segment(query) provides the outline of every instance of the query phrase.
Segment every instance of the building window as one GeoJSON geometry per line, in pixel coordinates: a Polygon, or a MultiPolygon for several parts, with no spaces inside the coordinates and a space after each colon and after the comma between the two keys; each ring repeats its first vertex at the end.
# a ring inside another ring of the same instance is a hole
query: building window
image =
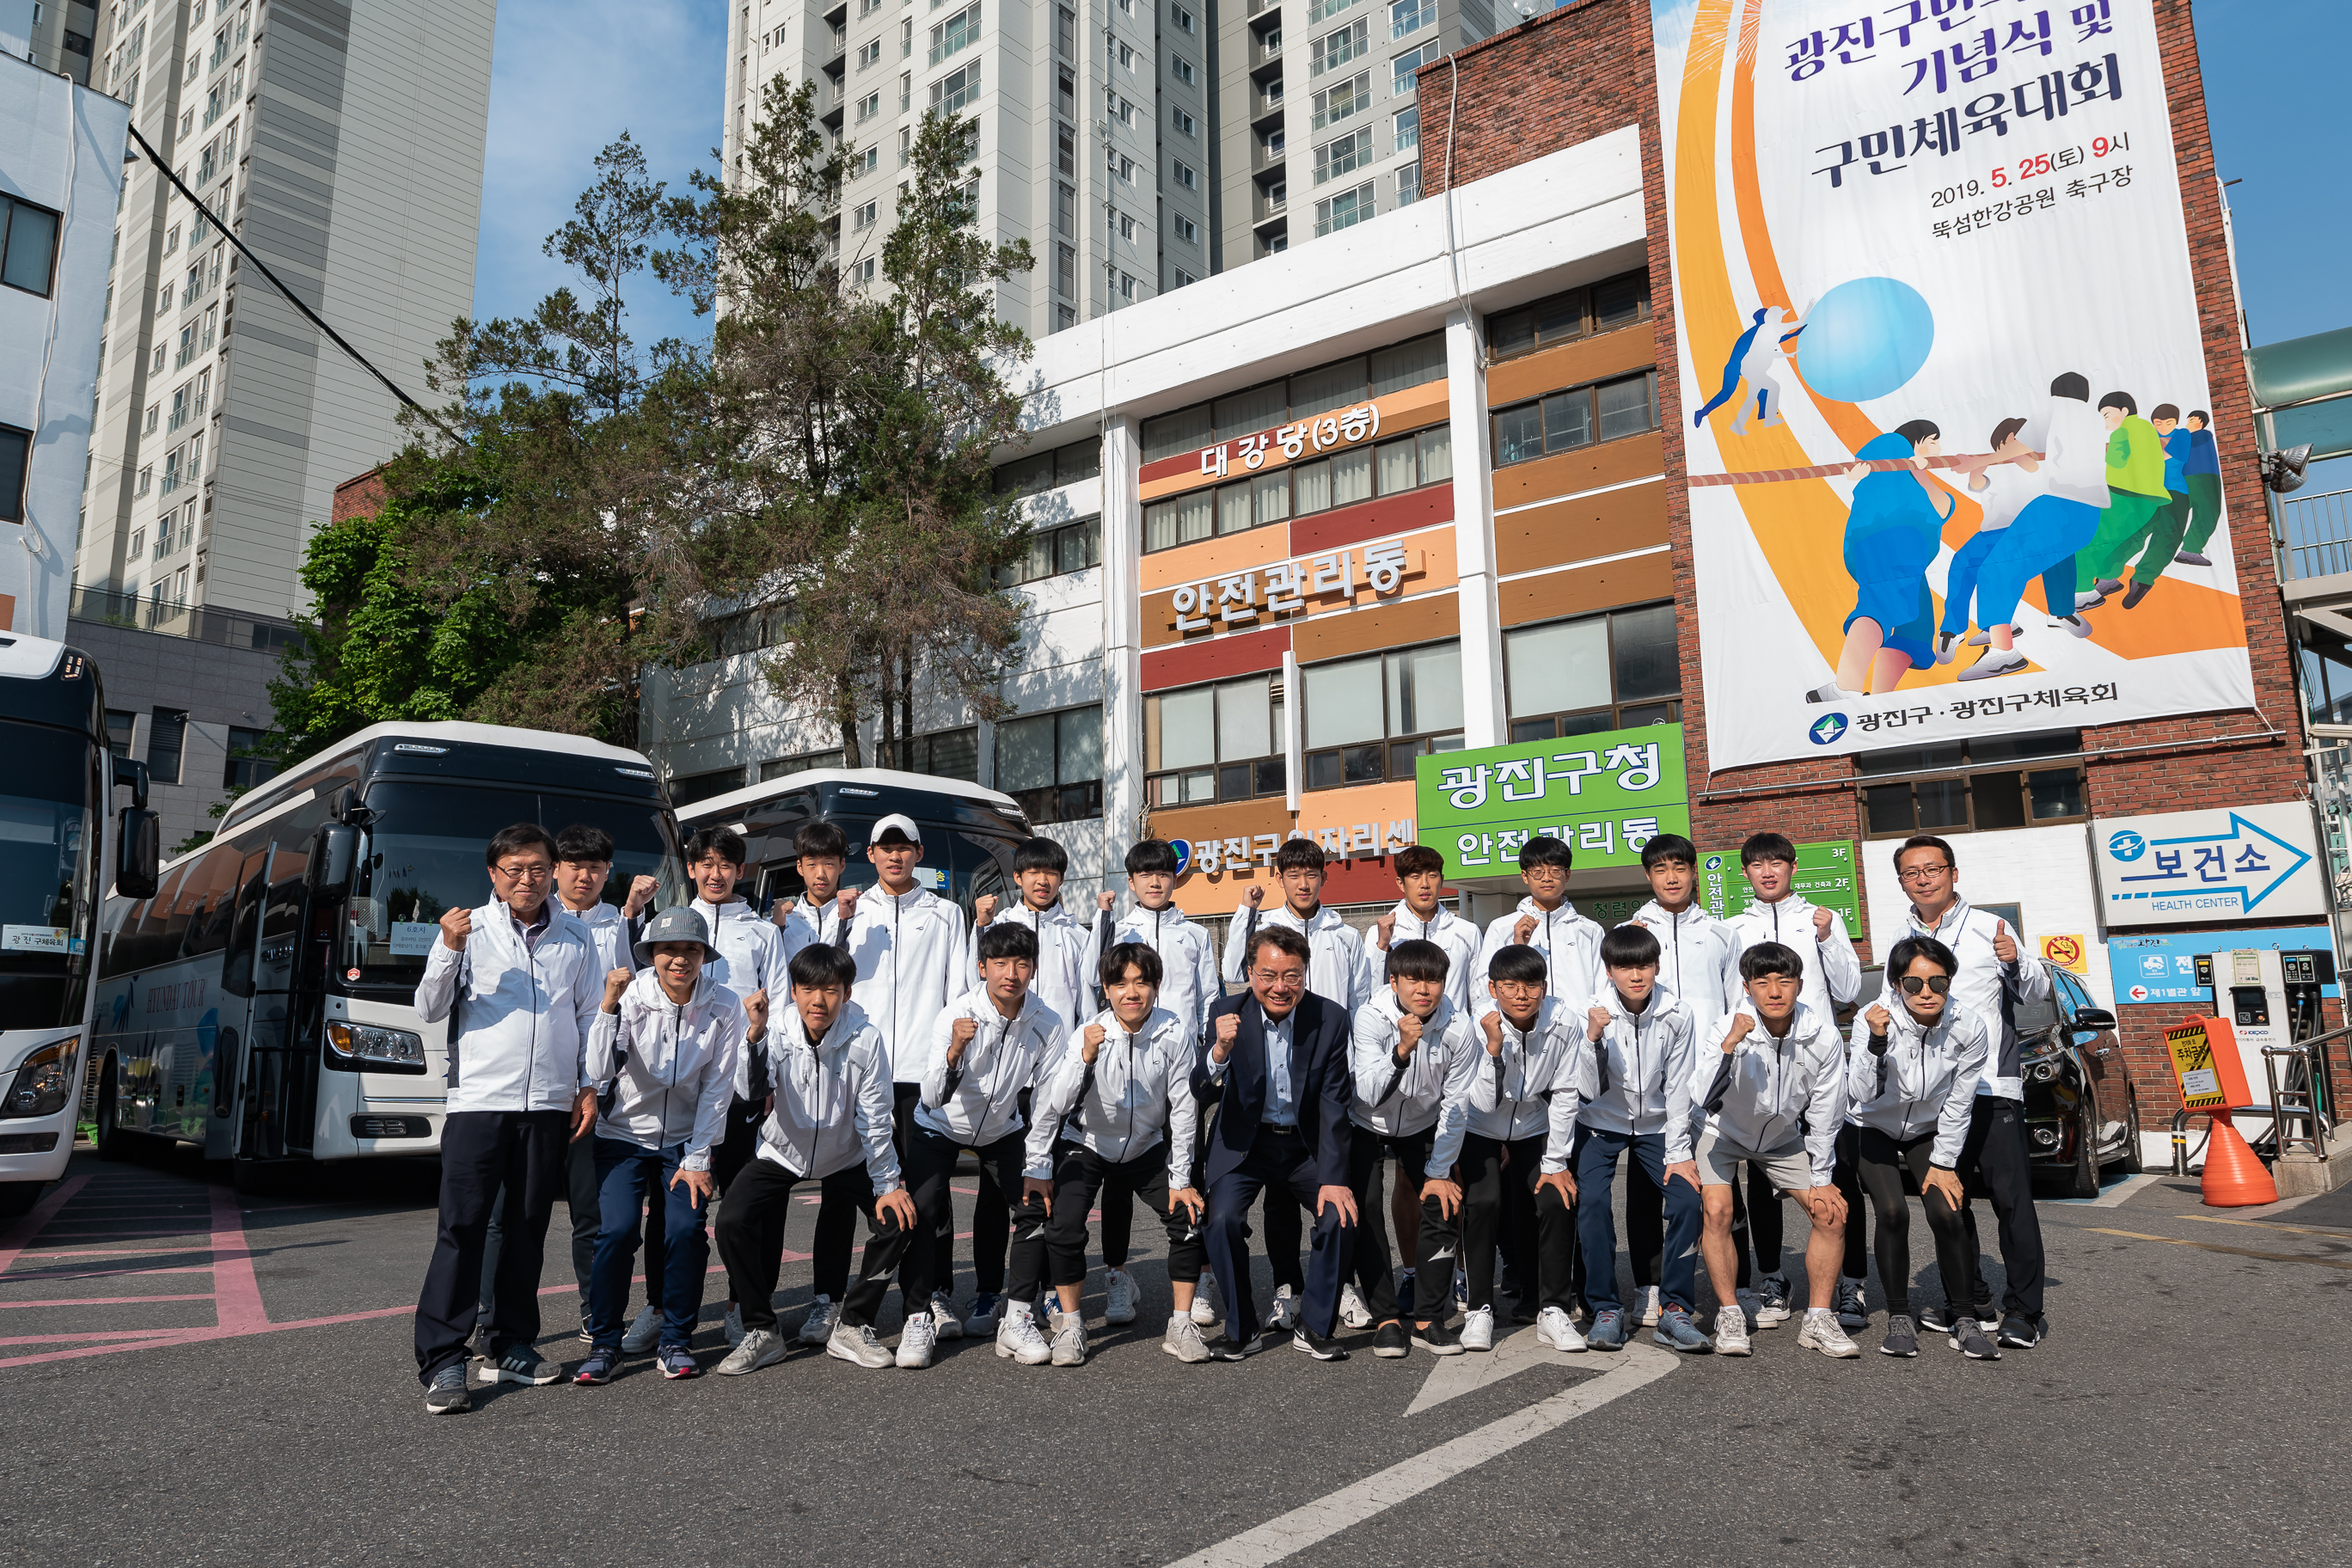
{"type": "Polygon", "coordinates": [[[1171,160],[1171,177],[1174,184],[1188,189],[1199,190],[1199,178],[1195,170],[1181,161],[1171,160]]]}
{"type": "Polygon", "coordinates": [[[1417,71],[1424,64],[1440,57],[1441,52],[1433,42],[1395,57],[1391,62],[1391,91],[1398,95],[1412,95],[1417,90],[1417,71]]]}
{"type": "Polygon", "coordinates": [[[852,270],[852,276],[858,284],[870,286],[876,281],[877,269],[877,258],[868,258],[856,263],[852,270]]]}
{"type": "Polygon", "coordinates": [[[1552,454],[1657,428],[1654,371],[1566,391],[1496,411],[1492,416],[1496,467],[1530,461],[1552,454]]]}
{"type": "Polygon", "coordinates": [[[1368,19],[1360,18],[1351,24],[1315,39],[1310,47],[1310,79],[1319,76],[1365,54],[1369,48],[1368,19]]]}
{"type": "Polygon", "coordinates": [[[878,220],[878,200],[870,200],[852,209],[853,229],[862,230],[875,226],[878,220]]]}
{"type": "Polygon", "coordinates": [[[929,104],[933,110],[942,114],[954,113],[978,98],[981,86],[981,60],[975,60],[933,83],[929,89],[929,104]]]}
{"type": "Polygon", "coordinates": [[[1052,529],[1032,531],[1021,557],[1001,568],[996,578],[999,587],[1011,587],[1097,566],[1100,562],[1100,517],[1093,517],[1052,529]]]}
{"type": "Polygon", "coordinates": [[[1147,696],[1144,710],[1148,805],[1156,807],[1245,800],[1285,794],[1288,784],[1283,752],[1283,692],[1278,678],[1265,673],[1245,679],[1147,696]]]}
{"type": "Polygon", "coordinates": [[[1306,789],[1316,790],[1413,778],[1416,756],[1462,749],[1463,695],[1459,643],[1448,642],[1302,668],[1306,789]]]}
{"type": "Polygon", "coordinates": [[[1171,74],[1177,79],[1190,85],[1197,85],[1197,75],[1194,66],[1181,56],[1171,56],[1171,74]]]}
{"type": "Polygon", "coordinates": [[[1318,185],[1333,179],[1353,174],[1360,165],[1372,158],[1372,130],[1368,128],[1314,147],[1314,184],[1318,185]]]}
{"type": "Polygon", "coordinates": [[[928,63],[937,64],[967,47],[981,37],[981,5],[974,5],[930,27],[928,63]]]}
{"type": "Polygon", "coordinates": [[[1136,279],[1130,275],[1121,271],[1118,275],[1120,294],[1123,300],[1132,301],[1136,297],[1136,279]]]}
{"type": "Polygon", "coordinates": [[[1397,170],[1395,177],[1396,184],[1396,205],[1402,208],[1418,201],[1421,192],[1419,164],[1409,163],[1397,170]]]}
{"type": "Polygon", "coordinates": [[[1181,215],[1173,216],[1173,228],[1178,237],[1188,243],[1197,244],[1199,239],[1198,226],[1192,220],[1181,215]]]}
{"type": "Polygon", "coordinates": [[[1194,116],[1180,107],[1171,107],[1171,125],[1181,133],[1188,137],[1197,137],[1197,122],[1194,116]]]}
{"type": "Polygon", "coordinates": [[[861,71],[879,63],[882,57],[883,45],[879,38],[876,38],[860,47],[857,52],[857,69],[861,71]]]}
{"type": "Polygon", "coordinates": [[[819,769],[838,769],[844,764],[845,752],[838,748],[763,762],[759,766],[759,782],[764,783],[799,773],[819,769]]]}
{"type": "Polygon", "coordinates": [[[1486,325],[1490,353],[1497,361],[1646,320],[1650,314],[1649,282],[1646,271],[1636,271],[1544,299],[1515,310],[1489,315],[1486,325]]]}
{"type": "Polygon", "coordinates": [[[856,118],[860,124],[876,117],[880,113],[881,92],[877,89],[863,97],[858,103],[856,118]]]}
{"type": "Polygon", "coordinates": [[[977,783],[978,777],[978,731],[975,725],[917,736],[899,744],[903,761],[886,764],[897,766],[905,771],[977,783]]]}
{"type": "Polygon", "coordinates": [[[1173,288],[1182,288],[1198,280],[1194,276],[1181,268],[1176,268],[1174,274],[1173,288]]]}
{"type": "Polygon", "coordinates": [[[1369,109],[1372,100],[1370,71],[1361,71],[1350,79],[1313,93],[1311,129],[1317,132],[1339,122],[1369,109]]]}
{"type": "Polygon", "coordinates": [[[1434,26],[1437,20],[1437,0],[1394,0],[1389,8],[1391,40],[1400,40],[1425,26],[1434,26]]]}
{"type": "Polygon", "coordinates": [[[1394,149],[1400,153],[1418,148],[1418,107],[1414,106],[1399,112],[1392,117],[1392,137],[1394,149]]]}
{"type": "Polygon", "coordinates": [[[1680,670],[1673,605],[1662,605],[1510,629],[1503,635],[1510,741],[1517,743],[1679,721],[1680,670]]]}
{"type": "MultiPolygon", "coordinates": [[[[106,716],[109,748],[113,756],[131,758],[135,724],[135,713],[129,710],[107,710],[106,716]]],[[[135,599],[136,592],[134,588],[130,596],[135,599]]]]}
{"type": "Polygon", "coordinates": [[[272,739],[268,731],[231,726],[228,731],[228,743],[223,780],[223,787],[241,790],[249,789],[273,777],[278,770],[278,764],[273,758],[257,753],[272,739]]]}
{"type": "Polygon", "coordinates": [[[1057,245],[1056,286],[1064,296],[1074,299],[1076,295],[1076,250],[1066,243],[1057,245]]]}
{"type": "Polygon", "coordinates": [[[1316,232],[1318,237],[1353,226],[1375,215],[1376,204],[1376,184],[1369,182],[1352,190],[1342,192],[1316,203],[1316,232]]]}
{"type": "Polygon", "coordinates": [[[0,520],[20,523],[25,521],[32,434],[23,429],[0,425],[0,520]]]}
{"type": "Polygon", "coordinates": [[[1179,30],[1188,34],[1195,34],[1196,26],[1193,13],[1182,5],[1175,4],[1171,1],[1169,9],[1171,21],[1179,30]]]}
{"type": "Polygon", "coordinates": [[[1097,705],[1003,721],[995,728],[995,787],[1013,796],[1034,825],[1100,817],[1102,811],[1101,707],[1097,705]]]}
{"type": "Polygon", "coordinates": [[[695,775],[673,778],[668,782],[668,793],[673,806],[688,805],[726,794],[743,786],[744,775],[741,767],[729,767],[695,775]]]}
{"type": "Polygon", "coordinates": [[[1145,549],[1147,552],[1359,503],[1371,499],[1451,479],[1450,431],[1442,425],[1374,447],[1360,447],[1150,504],[1145,510],[1145,549]]]}
{"type": "MultiPolygon", "coordinates": [[[[187,717],[184,710],[158,708],[152,710],[148,761],[151,780],[156,784],[180,784],[187,717]]],[[[156,584],[157,602],[161,604],[163,584],[156,584]]]]}
{"type": "Polygon", "coordinates": [[[2088,816],[2081,763],[2073,761],[2048,767],[2033,767],[2033,759],[2072,755],[2083,750],[2079,731],[1969,741],[1955,744],[1857,755],[1853,760],[1860,774],[1913,773],[1943,769],[1970,770],[1902,782],[1866,785],[1864,790],[1866,837],[1889,837],[2014,828],[2084,818],[2088,816]]]}

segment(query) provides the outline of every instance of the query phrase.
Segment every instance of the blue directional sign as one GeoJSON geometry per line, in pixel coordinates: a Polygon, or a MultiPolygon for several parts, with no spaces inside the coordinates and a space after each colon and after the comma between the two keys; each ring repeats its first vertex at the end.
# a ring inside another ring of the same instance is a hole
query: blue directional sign
{"type": "Polygon", "coordinates": [[[2221,921],[2264,916],[2317,915],[2326,913],[2307,806],[2296,803],[2096,820],[2091,828],[2105,925],[2119,926],[2221,921]]]}

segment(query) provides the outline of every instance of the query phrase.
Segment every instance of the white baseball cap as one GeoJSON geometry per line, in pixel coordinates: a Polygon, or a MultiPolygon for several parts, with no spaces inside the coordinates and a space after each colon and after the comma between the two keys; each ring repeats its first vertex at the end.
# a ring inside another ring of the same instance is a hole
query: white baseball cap
{"type": "Polygon", "coordinates": [[[919,830],[912,819],[902,814],[892,814],[878,820],[869,833],[867,843],[869,847],[888,842],[893,835],[919,848],[924,845],[919,830]]]}

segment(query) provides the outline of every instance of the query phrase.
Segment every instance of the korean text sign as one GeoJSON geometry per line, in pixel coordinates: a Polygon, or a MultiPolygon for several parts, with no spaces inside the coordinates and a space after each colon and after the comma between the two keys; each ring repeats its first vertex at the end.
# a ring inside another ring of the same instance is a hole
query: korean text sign
{"type": "Polygon", "coordinates": [[[2153,0],[1653,0],[1690,499],[1710,761],[1716,768],[2254,705],[2243,622],[2220,481],[2217,435],[2245,439],[2210,394],[2153,0]]]}
{"type": "Polygon", "coordinates": [[[2091,837],[2105,923],[2110,927],[2202,923],[2258,918],[2315,916],[2328,913],[2327,893],[2319,873],[2310,809],[2299,802],[2093,820],[2091,837]]]}
{"type": "MultiPolygon", "coordinates": [[[[1797,844],[1798,862],[1790,891],[1815,905],[1841,915],[1850,934],[1863,933],[1853,841],[1837,840],[1797,844]]],[[[1753,896],[1741,870],[1738,849],[1700,849],[1698,899],[1717,919],[1728,919],[1745,910],[1753,896]]]]}
{"type": "Polygon", "coordinates": [[[1661,833],[1688,834],[1682,725],[1664,724],[1422,757],[1416,762],[1416,798],[1423,841],[1444,855],[1448,879],[1516,876],[1519,848],[1533,836],[1559,837],[1571,847],[1577,867],[1638,865],[1641,846],[1661,833]]]}

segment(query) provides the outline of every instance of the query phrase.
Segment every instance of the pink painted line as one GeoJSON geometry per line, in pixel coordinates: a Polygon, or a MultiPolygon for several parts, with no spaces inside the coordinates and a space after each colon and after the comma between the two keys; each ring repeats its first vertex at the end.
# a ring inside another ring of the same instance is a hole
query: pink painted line
{"type": "Polygon", "coordinates": [[[214,1240],[214,1279],[218,1300],[218,1324],[223,1331],[255,1331],[270,1326],[254,1271],[253,1257],[247,1246],[235,1192],[225,1184],[212,1187],[214,1240]]]}
{"type": "MultiPolygon", "coordinates": [[[[167,1239],[206,1235],[202,1228],[191,1229],[149,1229],[114,1233],[103,1232],[62,1234],[60,1239],[81,1241],[125,1241],[167,1239]]],[[[46,1254],[56,1249],[40,1247],[28,1247],[25,1250],[46,1254]]]]}
{"type": "MultiPolygon", "coordinates": [[[[173,1256],[206,1252],[211,1249],[208,1244],[193,1247],[137,1247],[109,1248],[40,1248],[33,1255],[41,1259],[72,1257],[131,1258],[143,1256],[173,1256]]],[[[16,1255],[0,1252],[0,1259],[12,1259],[16,1255]]],[[[0,1263],[0,1272],[5,1272],[5,1263],[0,1263]]]]}
{"type": "Polygon", "coordinates": [[[0,1344],[18,1344],[64,1342],[86,1342],[97,1341],[126,1341],[138,1342],[122,1348],[138,1348],[138,1343],[181,1335],[190,1331],[185,1330],[139,1329],[118,1331],[96,1331],[84,1332],[0,1337],[0,1344]]]}
{"type": "Polygon", "coordinates": [[[70,1177],[61,1182],[22,1217],[0,1234],[0,1274],[9,1268],[30,1242],[91,1178],[85,1174],[70,1177]]]}
{"type": "Polygon", "coordinates": [[[212,1264],[111,1269],[76,1268],[58,1270],[30,1270],[14,1273],[0,1279],[0,1286],[38,1282],[58,1282],[116,1277],[137,1277],[211,1272],[212,1264]]]}
{"type": "Polygon", "coordinates": [[[187,1294],[163,1294],[122,1296],[109,1298],[56,1299],[38,1300],[0,1301],[0,1309],[79,1307],[158,1302],[198,1300],[209,1301],[215,1300],[214,1292],[187,1294]]]}

